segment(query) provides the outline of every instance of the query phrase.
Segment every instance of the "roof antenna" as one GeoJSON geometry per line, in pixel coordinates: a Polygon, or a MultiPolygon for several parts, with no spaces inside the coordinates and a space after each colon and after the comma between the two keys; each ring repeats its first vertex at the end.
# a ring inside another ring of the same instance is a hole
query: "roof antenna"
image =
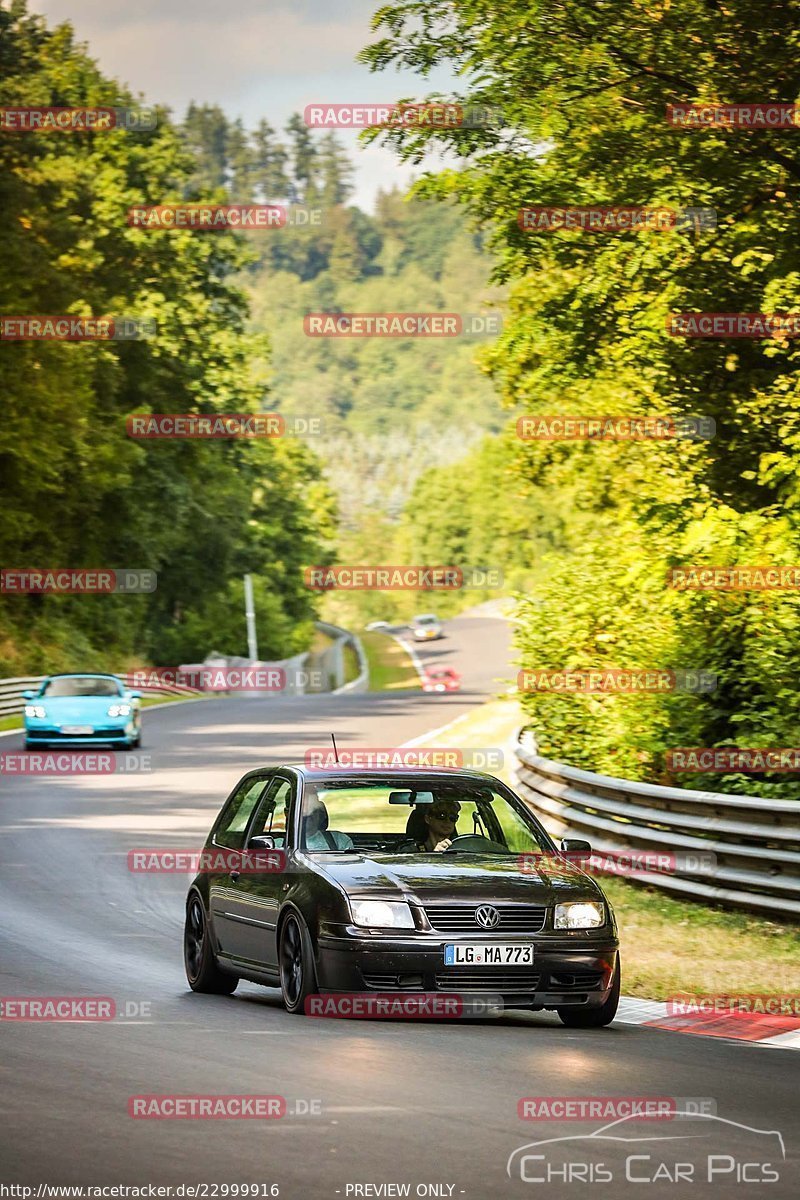
{"type": "Polygon", "coordinates": [[[340,766],[334,733],[333,735],[332,731],[330,735],[333,745],[334,752],[336,764],[340,766]]]}

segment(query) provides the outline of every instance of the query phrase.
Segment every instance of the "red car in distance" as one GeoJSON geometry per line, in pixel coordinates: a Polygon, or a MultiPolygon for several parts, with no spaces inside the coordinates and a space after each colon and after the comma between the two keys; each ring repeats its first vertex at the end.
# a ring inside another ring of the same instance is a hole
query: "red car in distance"
{"type": "Polygon", "coordinates": [[[461,682],[461,675],[454,668],[443,667],[428,669],[422,679],[422,690],[426,692],[447,692],[460,690],[461,682]]]}

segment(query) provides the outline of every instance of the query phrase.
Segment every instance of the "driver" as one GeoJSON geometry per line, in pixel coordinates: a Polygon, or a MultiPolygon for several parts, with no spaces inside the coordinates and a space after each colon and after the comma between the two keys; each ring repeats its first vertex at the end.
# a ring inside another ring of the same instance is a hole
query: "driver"
{"type": "Polygon", "coordinates": [[[427,828],[427,838],[422,842],[418,843],[418,850],[425,852],[442,852],[448,849],[457,833],[456,825],[461,809],[460,803],[453,799],[446,799],[436,801],[423,811],[425,824],[427,828]]]}

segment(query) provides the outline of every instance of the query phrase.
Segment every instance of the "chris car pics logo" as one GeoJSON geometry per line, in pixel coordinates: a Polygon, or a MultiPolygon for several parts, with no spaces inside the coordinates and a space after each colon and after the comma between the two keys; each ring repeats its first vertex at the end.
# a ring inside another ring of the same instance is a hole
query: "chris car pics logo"
{"type": "MultiPolygon", "coordinates": [[[[588,1133],[539,1139],[516,1148],[507,1159],[507,1175],[525,1184],[592,1184],[682,1185],[762,1185],[780,1181],[785,1164],[785,1144],[780,1130],[756,1128],[720,1117],[715,1113],[695,1111],[697,1106],[688,1105],[670,1114],[669,1134],[639,1113],[623,1116],[588,1133]]],[[[712,1192],[716,1195],[728,1195],[728,1191],[712,1192]]],[[[710,1194],[698,1189],[697,1195],[710,1194]]]]}

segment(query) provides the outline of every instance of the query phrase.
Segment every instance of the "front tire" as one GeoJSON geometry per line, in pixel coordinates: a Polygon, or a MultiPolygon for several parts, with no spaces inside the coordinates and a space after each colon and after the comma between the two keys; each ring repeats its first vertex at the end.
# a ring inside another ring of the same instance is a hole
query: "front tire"
{"type": "Polygon", "coordinates": [[[296,1014],[303,1014],[305,1010],[305,1000],[317,992],[316,974],[310,936],[305,923],[299,915],[292,910],[281,924],[279,951],[280,982],[283,1001],[287,1011],[296,1014]]]}
{"type": "Polygon", "coordinates": [[[567,1027],[582,1028],[596,1028],[608,1026],[615,1018],[619,1004],[621,983],[621,968],[620,959],[618,955],[612,988],[605,1002],[599,1006],[578,1008],[568,1007],[557,1008],[557,1013],[562,1023],[567,1027]]]}
{"type": "Polygon", "coordinates": [[[211,943],[211,934],[201,898],[196,892],[192,892],[187,902],[186,918],[184,936],[184,960],[187,979],[192,990],[199,993],[227,995],[232,994],[240,981],[237,976],[222,971],[219,967],[211,943]]]}

